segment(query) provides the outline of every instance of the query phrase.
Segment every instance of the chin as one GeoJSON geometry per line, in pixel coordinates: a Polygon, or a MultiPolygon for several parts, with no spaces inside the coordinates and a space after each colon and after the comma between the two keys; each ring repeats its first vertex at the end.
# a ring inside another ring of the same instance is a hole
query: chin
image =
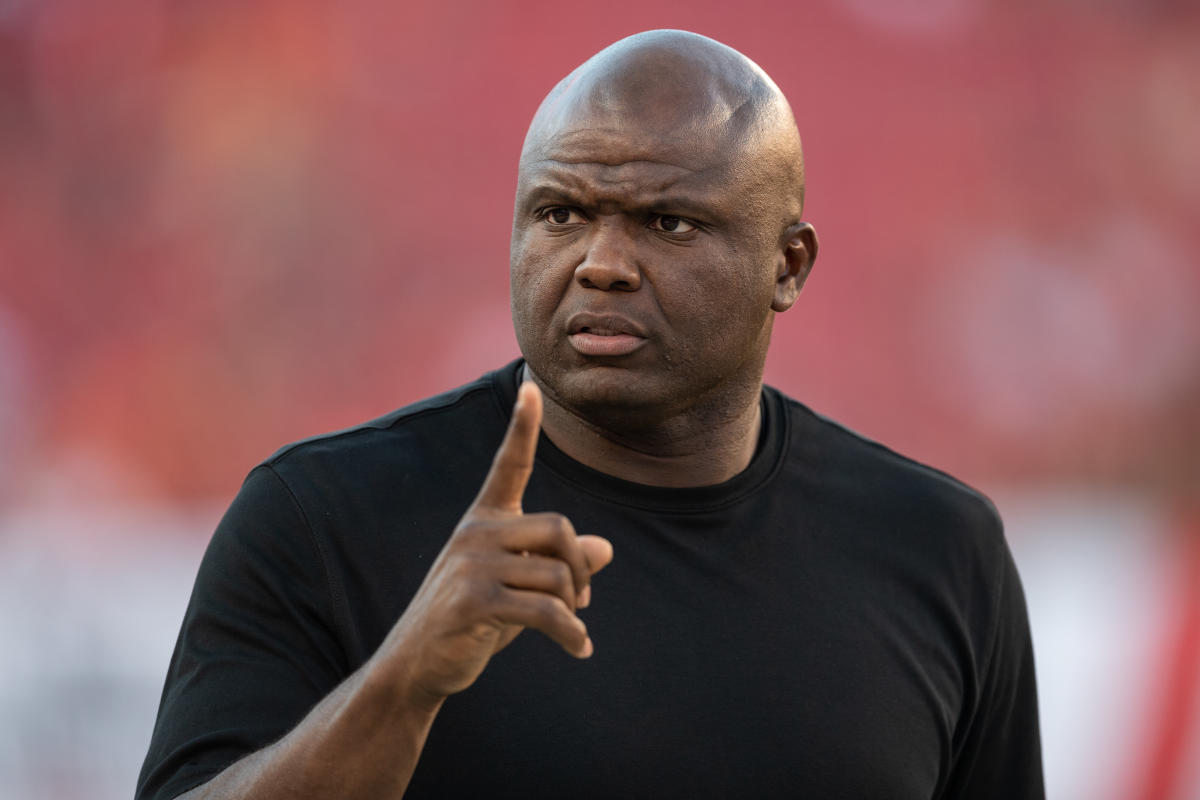
{"type": "Polygon", "coordinates": [[[531,368],[546,392],[559,404],[577,411],[610,409],[645,409],[658,403],[667,389],[661,382],[620,366],[600,364],[589,365],[582,368],[555,364],[541,369],[530,363],[531,368]]]}
{"type": "Polygon", "coordinates": [[[619,407],[639,407],[653,401],[657,392],[646,386],[646,381],[624,369],[606,366],[597,366],[585,370],[560,373],[554,387],[562,400],[573,403],[619,407]]]}

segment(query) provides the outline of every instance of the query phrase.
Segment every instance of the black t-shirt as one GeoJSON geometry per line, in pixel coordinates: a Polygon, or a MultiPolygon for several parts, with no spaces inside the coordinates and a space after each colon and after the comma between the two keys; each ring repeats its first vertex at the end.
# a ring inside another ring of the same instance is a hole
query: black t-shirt
{"type": "MultiPolygon", "coordinates": [[[[561,511],[580,531],[610,538],[616,558],[594,581],[592,606],[581,612],[597,648],[592,658],[578,662],[538,632],[526,631],[492,660],[473,687],[447,699],[432,729],[406,797],[731,797],[1024,799],[1043,797],[1034,669],[1023,595],[996,513],[986,498],[951,478],[851,433],[772,389],[764,389],[762,442],[748,469],[720,486],[664,489],[622,481],[573,461],[543,436],[524,502],[526,511],[561,511]]],[[[251,472],[205,553],[172,661],[137,797],[165,800],[204,782],[239,758],[278,739],[374,652],[407,604],[480,486],[506,427],[515,397],[520,361],[465,386],[357,428],[288,446],[251,472]]]]}

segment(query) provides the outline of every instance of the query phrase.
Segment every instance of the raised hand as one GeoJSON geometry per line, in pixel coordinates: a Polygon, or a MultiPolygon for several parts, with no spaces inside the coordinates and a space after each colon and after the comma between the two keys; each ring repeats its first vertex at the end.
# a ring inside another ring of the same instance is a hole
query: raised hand
{"type": "Polygon", "coordinates": [[[570,654],[584,659],[593,653],[593,644],[575,610],[590,604],[590,576],[612,561],[612,544],[599,536],[578,536],[567,517],[557,513],[523,514],[522,497],[533,467],[542,413],[542,396],[535,385],[527,382],[521,385],[510,425],[479,493],[430,570],[414,598],[375,657],[397,660],[414,686],[431,699],[437,700],[471,686],[493,655],[510,643],[526,626],[537,629],[560,644],[570,654]]]}

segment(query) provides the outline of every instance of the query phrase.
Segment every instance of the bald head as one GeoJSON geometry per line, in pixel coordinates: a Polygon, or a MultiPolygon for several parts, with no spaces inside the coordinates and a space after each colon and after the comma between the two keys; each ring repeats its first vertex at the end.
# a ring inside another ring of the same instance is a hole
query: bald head
{"type": "Polygon", "coordinates": [[[679,31],[653,31],[623,39],[588,60],[554,88],[534,117],[522,152],[514,210],[510,266],[514,326],[528,369],[545,393],[550,425],[558,407],[565,428],[581,420],[588,431],[603,429],[620,438],[644,435],[656,445],[677,440],[675,424],[706,431],[755,418],[774,314],[791,308],[813,264],[817,241],[811,225],[802,221],[803,171],[799,138],[790,108],[771,78],[745,56],[711,39],[679,31]]]}
{"type": "Polygon", "coordinates": [[[703,36],[682,31],[662,30],[635,34],[602,50],[563,79],[544,100],[532,122],[521,154],[522,165],[552,156],[555,147],[600,134],[617,134],[652,154],[666,144],[697,154],[703,161],[724,161],[740,173],[752,169],[777,185],[780,192],[789,196],[791,211],[798,216],[803,201],[804,175],[800,140],[791,110],[780,90],[759,66],[736,50],[703,36]]]}

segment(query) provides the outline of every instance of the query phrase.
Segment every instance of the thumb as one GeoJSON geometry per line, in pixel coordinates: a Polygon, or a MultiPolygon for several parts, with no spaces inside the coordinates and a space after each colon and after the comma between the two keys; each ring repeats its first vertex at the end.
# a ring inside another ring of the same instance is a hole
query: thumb
{"type": "Polygon", "coordinates": [[[577,542],[583,550],[590,574],[594,574],[604,568],[612,561],[614,553],[612,544],[605,538],[593,535],[580,535],[577,542]]]}

